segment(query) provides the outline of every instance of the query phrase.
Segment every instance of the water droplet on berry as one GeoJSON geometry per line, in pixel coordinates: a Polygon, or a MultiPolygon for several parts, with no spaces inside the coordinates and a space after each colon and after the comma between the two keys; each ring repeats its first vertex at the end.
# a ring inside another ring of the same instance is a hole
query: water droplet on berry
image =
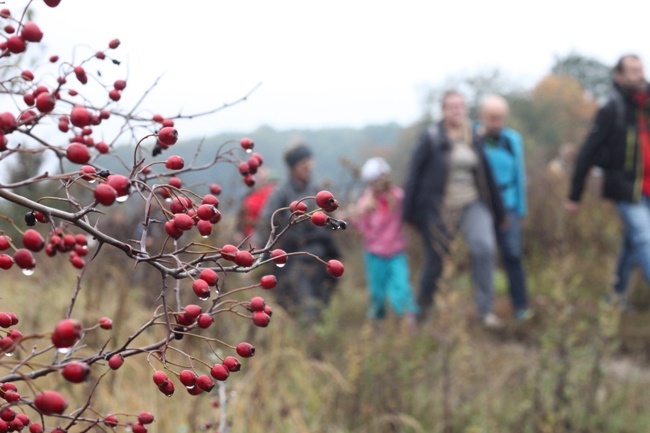
{"type": "Polygon", "coordinates": [[[25,276],[30,276],[34,274],[35,270],[36,269],[33,268],[29,269],[23,269],[22,272],[25,276]]]}
{"type": "Polygon", "coordinates": [[[94,178],[92,178],[88,180],[88,183],[92,184],[96,182],[96,179],[94,178]]]}
{"type": "Polygon", "coordinates": [[[71,350],[71,348],[67,347],[60,347],[62,348],[57,348],[57,352],[61,354],[66,354],[70,352],[71,350]]]}
{"type": "Polygon", "coordinates": [[[171,197],[167,197],[166,199],[165,197],[165,202],[169,203],[172,202],[172,198],[171,197]]]}
{"type": "Polygon", "coordinates": [[[5,356],[9,357],[13,356],[13,352],[7,352],[6,351],[5,356]]]}
{"type": "Polygon", "coordinates": [[[116,198],[116,202],[121,203],[125,202],[128,198],[129,197],[127,193],[126,195],[120,196],[116,198]]]}
{"type": "Polygon", "coordinates": [[[252,153],[252,149],[249,148],[244,151],[248,154],[251,154],[252,153]]]}
{"type": "Polygon", "coordinates": [[[285,263],[276,263],[276,265],[278,268],[282,268],[287,264],[285,263]]]}
{"type": "Polygon", "coordinates": [[[203,301],[204,301],[208,300],[210,296],[209,295],[209,294],[205,296],[199,296],[199,299],[203,301]]]}
{"type": "Polygon", "coordinates": [[[195,385],[190,385],[192,386],[186,386],[187,389],[190,390],[195,388],[195,385]]]}
{"type": "Polygon", "coordinates": [[[209,238],[209,235],[202,235],[202,238],[206,239],[209,238]]]}

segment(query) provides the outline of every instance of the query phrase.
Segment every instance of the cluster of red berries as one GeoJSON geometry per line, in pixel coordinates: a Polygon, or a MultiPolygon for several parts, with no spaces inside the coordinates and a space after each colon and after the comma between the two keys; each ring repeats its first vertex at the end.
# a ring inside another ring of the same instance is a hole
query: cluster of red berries
{"type": "MultiPolygon", "coordinates": [[[[0,340],[0,353],[11,354],[22,339],[24,335],[17,329],[12,329],[5,334],[0,340]]],[[[0,328],[6,329],[18,324],[19,320],[16,314],[12,312],[0,312],[0,328]]]]}
{"type": "Polygon", "coordinates": [[[182,184],[181,179],[177,177],[173,177],[169,179],[168,185],[172,188],[164,187],[158,189],[158,192],[169,201],[169,217],[164,226],[166,232],[172,239],[178,239],[186,232],[196,227],[199,233],[203,237],[208,237],[212,232],[213,228],[221,219],[221,214],[218,208],[219,204],[219,200],[217,196],[213,194],[208,194],[204,195],[200,203],[195,202],[193,198],[188,195],[184,194],[180,191],[182,184]]]}
{"type": "Polygon", "coordinates": [[[255,184],[255,179],[254,175],[258,172],[259,167],[263,165],[263,157],[258,153],[253,153],[252,150],[254,147],[254,141],[249,138],[245,137],[240,140],[240,144],[246,153],[250,155],[246,161],[241,161],[238,166],[239,172],[242,175],[244,183],[249,187],[253,187],[255,184]]]}

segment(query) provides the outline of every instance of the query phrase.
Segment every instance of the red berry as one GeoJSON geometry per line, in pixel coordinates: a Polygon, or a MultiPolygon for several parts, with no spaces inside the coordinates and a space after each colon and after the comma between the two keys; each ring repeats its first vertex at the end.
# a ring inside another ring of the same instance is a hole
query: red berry
{"type": "Polygon", "coordinates": [[[8,314],[4,312],[0,312],[0,327],[3,328],[7,328],[13,325],[11,317],[8,314]]]}
{"type": "Polygon", "coordinates": [[[239,251],[237,247],[228,243],[221,248],[221,256],[225,259],[227,260],[234,261],[236,256],[239,251]]]}
{"type": "Polygon", "coordinates": [[[123,364],[124,360],[123,356],[119,354],[114,354],[116,355],[113,355],[109,358],[108,363],[110,369],[115,370],[119,369],[123,364]]]}
{"type": "Polygon", "coordinates": [[[275,249],[270,252],[270,257],[276,264],[280,264],[281,265],[286,263],[288,258],[288,257],[285,251],[281,249],[275,249]]]}
{"type": "Polygon", "coordinates": [[[115,89],[120,91],[125,89],[126,85],[126,81],[121,79],[119,79],[114,82],[114,87],[115,89]]]}
{"type": "Polygon", "coordinates": [[[267,327],[270,321],[270,316],[268,315],[263,311],[255,311],[253,314],[252,319],[254,324],[259,327],[267,327]]]}
{"type": "Polygon", "coordinates": [[[316,211],[311,215],[311,219],[312,223],[318,226],[325,226],[330,218],[324,212],[320,211],[316,211]]]}
{"type": "Polygon", "coordinates": [[[202,313],[202,309],[200,306],[193,304],[189,304],[184,307],[185,314],[187,314],[190,318],[195,319],[202,313]]]}
{"type": "Polygon", "coordinates": [[[106,183],[101,183],[95,188],[94,193],[94,197],[97,202],[105,206],[110,206],[116,201],[117,197],[117,191],[113,187],[106,183]]]}
{"type": "Polygon", "coordinates": [[[192,289],[198,298],[204,300],[209,298],[210,294],[210,288],[208,282],[200,278],[194,281],[192,285],[192,289]]]}
{"type": "Polygon", "coordinates": [[[113,323],[111,319],[107,317],[101,317],[99,320],[100,329],[101,328],[107,330],[108,330],[112,329],[113,325],[113,323]]]}
{"type": "Polygon", "coordinates": [[[248,251],[238,251],[236,254],[234,261],[238,266],[245,267],[250,267],[252,266],[254,262],[254,258],[252,254],[248,251]]]}
{"type": "Polygon", "coordinates": [[[42,113],[49,113],[54,109],[55,105],[55,101],[53,97],[48,93],[40,93],[35,100],[35,105],[38,110],[42,113]]]}
{"type": "Polygon", "coordinates": [[[13,259],[17,266],[25,270],[29,270],[35,267],[36,262],[31,251],[22,248],[17,250],[14,254],[13,259]]]}
{"type": "Polygon", "coordinates": [[[236,372],[240,371],[241,367],[241,365],[238,359],[232,356],[228,356],[223,359],[222,364],[231,372],[236,372]]]}
{"type": "Polygon", "coordinates": [[[121,94],[119,90],[115,89],[111,89],[108,94],[109,98],[114,101],[119,101],[121,98],[121,94]]]}
{"type": "Polygon", "coordinates": [[[109,145],[105,142],[101,141],[96,144],[95,147],[100,154],[105,154],[109,153],[110,149],[109,145]]]}
{"type": "Polygon", "coordinates": [[[201,204],[197,209],[197,216],[202,220],[206,220],[208,221],[212,219],[215,215],[217,211],[216,207],[210,204],[201,204]]]}
{"type": "Polygon", "coordinates": [[[261,297],[257,296],[250,299],[250,311],[263,311],[265,306],[266,305],[264,299],[261,297]]]}
{"type": "Polygon", "coordinates": [[[38,252],[42,250],[45,246],[45,242],[41,234],[37,231],[33,229],[29,229],[24,232],[22,238],[23,246],[29,250],[34,252],[38,252]]]}
{"type": "Polygon", "coordinates": [[[169,220],[164,224],[164,228],[166,232],[171,238],[176,239],[180,238],[182,236],[183,232],[182,230],[178,229],[175,225],[173,220],[169,220]]]}
{"type": "Polygon", "coordinates": [[[16,54],[24,52],[26,49],[26,43],[23,37],[18,35],[13,35],[7,39],[6,44],[7,49],[12,53],[16,54]]]}
{"type": "Polygon", "coordinates": [[[184,166],[184,162],[183,158],[177,155],[171,155],[166,161],[165,166],[167,169],[174,170],[181,170],[184,166]]]}
{"type": "Polygon", "coordinates": [[[188,230],[194,226],[194,222],[192,218],[188,214],[184,213],[176,213],[173,217],[172,221],[173,221],[175,227],[180,230],[184,231],[188,230]]]}
{"type": "Polygon", "coordinates": [[[9,255],[7,254],[0,254],[0,268],[6,270],[10,269],[13,266],[14,262],[13,258],[9,255]]]}
{"type": "Polygon", "coordinates": [[[247,162],[250,174],[256,174],[259,166],[259,162],[257,158],[254,157],[250,157],[247,162]]]}
{"type": "Polygon", "coordinates": [[[211,184],[210,187],[210,193],[216,195],[220,195],[222,191],[222,188],[217,184],[211,184]]]}
{"type": "MultiPolygon", "coordinates": [[[[31,423],[29,426],[29,432],[32,433],[43,433],[44,431],[44,430],[41,424],[34,422],[36,423],[31,423]]],[[[53,0],[49,0],[51,1],[53,0]]]]}
{"type": "Polygon", "coordinates": [[[120,40],[118,39],[114,39],[109,42],[109,48],[112,49],[116,49],[120,44],[120,40]]]}
{"type": "Polygon", "coordinates": [[[166,383],[170,381],[167,375],[164,371],[158,370],[153,374],[153,379],[154,383],[158,386],[162,386],[166,383]]]}
{"type": "Polygon", "coordinates": [[[134,423],[136,424],[131,425],[131,432],[134,433],[147,433],[148,430],[146,428],[143,424],[139,423],[134,423]]]}
{"type": "Polygon", "coordinates": [[[210,392],[213,388],[215,384],[211,377],[208,377],[210,376],[203,374],[205,375],[199,375],[196,380],[196,386],[206,392],[210,392]]]}
{"type": "Polygon", "coordinates": [[[78,269],[82,269],[85,265],[85,263],[84,259],[75,253],[73,253],[70,257],[70,262],[72,266],[78,269]]]}
{"type": "Polygon", "coordinates": [[[179,379],[180,381],[184,386],[189,387],[195,386],[196,382],[197,376],[193,371],[189,370],[182,370],[179,375],[179,379]]]}
{"type": "Polygon", "coordinates": [[[247,342],[240,342],[236,347],[236,351],[240,357],[248,358],[254,356],[255,352],[255,350],[254,346],[247,342]]]}
{"type": "Polygon", "coordinates": [[[248,174],[249,174],[250,170],[249,166],[247,162],[244,161],[239,164],[238,168],[241,175],[244,176],[248,174]]]}
{"type": "Polygon", "coordinates": [[[103,420],[103,422],[106,426],[111,427],[116,427],[118,424],[118,418],[113,415],[107,415],[103,420]]]}
{"type": "Polygon", "coordinates": [[[331,192],[326,190],[321,190],[323,191],[318,192],[315,199],[317,206],[320,207],[329,212],[329,209],[334,205],[332,204],[336,202],[331,192]]]}
{"type": "Polygon", "coordinates": [[[197,324],[200,328],[205,329],[206,329],[211,326],[214,321],[214,320],[211,315],[210,315],[206,313],[202,313],[197,319],[197,324]]]}
{"type": "Polygon", "coordinates": [[[205,268],[207,269],[203,269],[199,275],[199,278],[203,280],[210,286],[214,286],[218,283],[219,277],[216,271],[212,270],[213,269],[205,268]]]}
{"type": "Polygon", "coordinates": [[[180,189],[182,185],[182,181],[180,178],[176,177],[171,177],[168,182],[169,185],[175,188],[180,189]]]}
{"type": "Polygon", "coordinates": [[[339,261],[334,259],[327,261],[327,267],[326,265],[327,272],[331,275],[335,277],[340,277],[344,272],[344,268],[343,264],[339,261]]]}
{"type": "Polygon", "coordinates": [[[273,275],[264,275],[266,276],[261,277],[260,281],[262,289],[271,289],[275,287],[277,283],[277,278],[273,275]]]}
{"type": "Polygon", "coordinates": [[[293,201],[290,205],[290,210],[293,214],[300,215],[304,214],[307,210],[307,206],[304,202],[300,201],[293,201]]]}
{"type": "Polygon", "coordinates": [[[29,81],[33,81],[34,77],[33,73],[29,70],[23,70],[21,73],[21,77],[26,80],[29,81]]]}
{"type": "Polygon", "coordinates": [[[159,386],[159,390],[166,396],[169,397],[173,395],[175,391],[175,387],[173,383],[174,382],[168,381],[161,386],[159,386]]]}
{"type": "Polygon", "coordinates": [[[42,41],[43,33],[35,23],[30,21],[25,23],[21,31],[21,35],[26,41],[31,42],[38,42],[42,41]]]}
{"type": "Polygon", "coordinates": [[[255,179],[253,175],[249,173],[244,176],[244,181],[245,185],[252,188],[255,184],[255,179]]]}
{"type": "Polygon", "coordinates": [[[142,424],[150,424],[154,421],[154,417],[151,413],[144,411],[142,411],[138,416],[138,422],[142,424]]]}
{"type": "Polygon", "coordinates": [[[61,0],[44,0],[45,4],[50,7],[54,8],[54,7],[58,6],[61,0]]]}
{"type": "Polygon", "coordinates": [[[248,150],[249,150],[253,149],[254,145],[254,141],[251,139],[247,137],[240,139],[240,144],[243,149],[248,150]]]}
{"type": "Polygon", "coordinates": [[[176,143],[178,139],[178,134],[177,130],[172,127],[162,127],[158,133],[158,139],[164,144],[168,146],[172,145],[176,143]]]}
{"type": "Polygon", "coordinates": [[[104,52],[102,51],[97,51],[95,54],[95,56],[97,59],[104,60],[106,56],[104,52]]]}
{"type": "Polygon", "coordinates": [[[90,112],[86,108],[82,106],[76,106],[71,110],[70,117],[70,121],[74,126],[82,128],[91,124],[92,117],[90,112]]]}
{"type": "Polygon", "coordinates": [[[90,368],[87,363],[79,362],[72,362],[65,365],[62,371],[62,374],[65,379],[72,383],[81,383],[85,381],[88,377],[90,372],[90,368]]]}
{"type": "Polygon", "coordinates": [[[11,239],[9,236],[5,235],[0,235],[0,251],[3,251],[9,249],[11,246],[11,239]]]}
{"type": "Polygon", "coordinates": [[[64,397],[58,392],[50,390],[39,392],[35,397],[34,402],[35,407],[44,415],[59,415],[63,413],[67,407],[67,403],[64,397]]]}
{"type": "Polygon", "coordinates": [[[69,145],[66,151],[66,155],[69,160],[74,163],[81,164],[86,164],[90,159],[90,153],[87,146],[83,144],[74,142],[69,145]]]}
{"type": "Polygon", "coordinates": [[[229,374],[229,371],[224,365],[220,364],[214,364],[214,365],[210,371],[210,375],[215,379],[219,381],[224,381],[228,378],[229,374]]]}
{"type": "Polygon", "coordinates": [[[81,338],[82,332],[81,323],[74,319],[62,319],[56,326],[51,339],[56,348],[67,348],[71,347],[81,338]]]}
{"type": "Polygon", "coordinates": [[[122,197],[128,195],[130,192],[131,186],[131,182],[129,178],[125,176],[117,174],[111,174],[106,179],[109,185],[110,185],[116,190],[118,197],[122,197]]]}

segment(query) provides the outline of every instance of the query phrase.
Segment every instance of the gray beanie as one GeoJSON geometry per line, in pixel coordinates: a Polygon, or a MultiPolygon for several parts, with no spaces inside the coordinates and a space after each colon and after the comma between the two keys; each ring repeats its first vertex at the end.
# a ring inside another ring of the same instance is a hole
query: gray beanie
{"type": "Polygon", "coordinates": [[[312,153],[310,149],[304,144],[300,144],[291,148],[286,152],[284,157],[287,164],[290,168],[294,167],[297,163],[304,159],[312,157],[312,153]]]}

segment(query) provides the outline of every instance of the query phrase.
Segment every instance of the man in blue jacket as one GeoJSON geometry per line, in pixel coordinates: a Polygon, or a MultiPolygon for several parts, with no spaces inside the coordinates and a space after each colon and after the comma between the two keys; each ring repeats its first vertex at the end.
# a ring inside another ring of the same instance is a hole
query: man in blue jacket
{"type": "Polygon", "coordinates": [[[483,148],[496,183],[500,191],[502,201],[507,213],[507,219],[506,223],[497,228],[497,242],[509,283],[509,291],[516,319],[520,321],[528,319],[531,313],[528,307],[528,300],[525,274],[522,262],[522,249],[521,220],[527,213],[526,194],[526,185],[524,152],[522,138],[518,132],[505,126],[509,110],[507,102],[504,98],[498,95],[490,95],[483,98],[479,110],[479,121],[478,132],[482,139],[483,148]]]}

